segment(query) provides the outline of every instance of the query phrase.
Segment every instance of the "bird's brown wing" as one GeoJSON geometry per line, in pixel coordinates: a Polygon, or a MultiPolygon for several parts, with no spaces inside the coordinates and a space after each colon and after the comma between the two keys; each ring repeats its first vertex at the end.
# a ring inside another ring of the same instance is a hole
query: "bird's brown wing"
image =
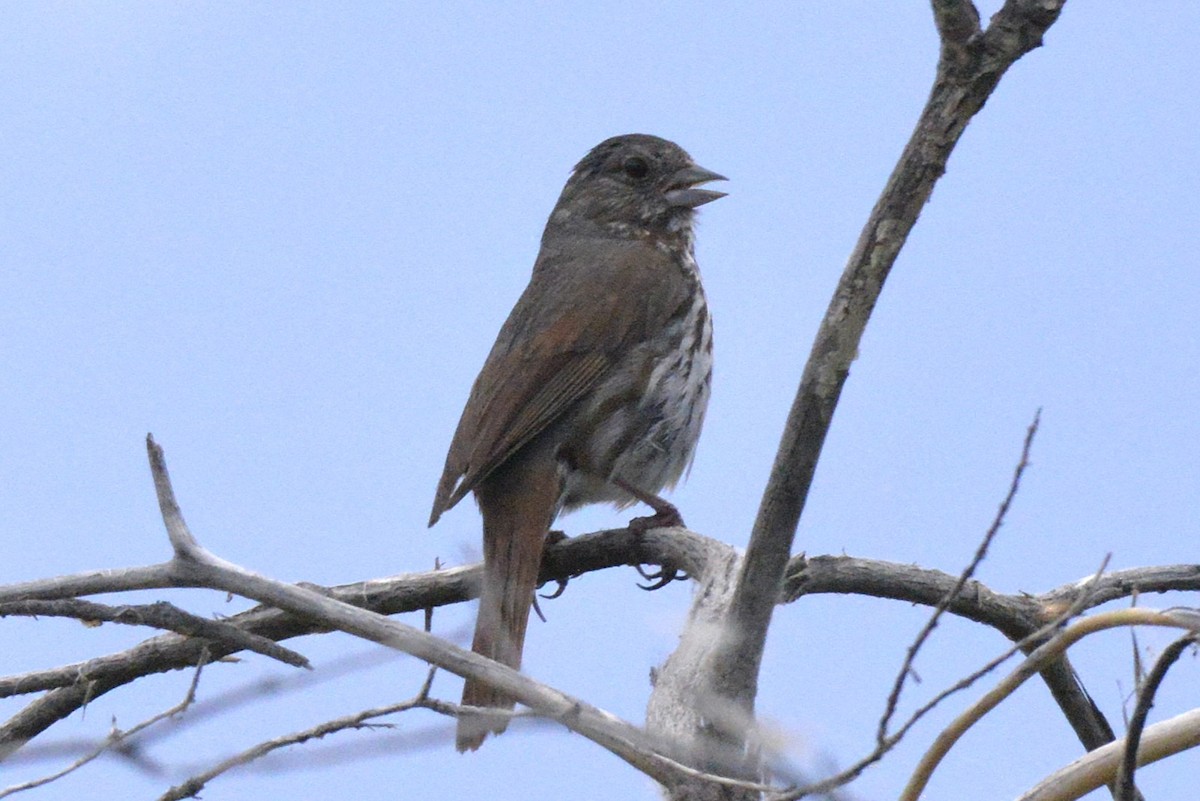
{"type": "Polygon", "coordinates": [[[688,298],[688,280],[672,258],[649,243],[617,240],[591,240],[583,247],[564,247],[542,252],[532,279],[506,321],[475,383],[452,442],[434,501],[430,525],[522,446],[541,433],[594,387],[630,347],[641,341],[669,319],[688,298]],[[587,252],[587,256],[571,256],[572,252],[587,252]]]}

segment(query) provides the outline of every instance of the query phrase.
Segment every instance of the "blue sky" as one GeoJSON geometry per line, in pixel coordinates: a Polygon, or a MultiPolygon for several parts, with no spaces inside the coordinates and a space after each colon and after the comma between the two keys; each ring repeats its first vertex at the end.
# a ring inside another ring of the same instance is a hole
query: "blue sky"
{"type": "MultiPolygon", "coordinates": [[[[545,219],[573,163],[606,136],[635,131],[671,137],[729,180],[729,197],[702,209],[697,251],[716,324],[716,378],[705,432],[689,482],[672,495],[693,530],[743,546],[811,338],[844,262],[928,92],[938,45],[925,3],[634,4],[31,3],[7,6],[0,24],[0,359],[0,490],[1,582],[164,560],[168,552],[144,458],[146,431],[163,443],[184,511],[198,537],[220,555],[281,579],[338,583],[468,561],[478,553],[478,513],[465,502],[430,532],[424,528],[441,463],[467,392],[499,325],[526,281],[545,219]]],[[[890,277],[842,397],[795,547],[957,570],[968,561],[1007,486],[1026,425],[1040,406],[1044,419],[1023,489],[980,578],[1001,592],[1039,592],[1094,572],[1107,552],[1115,568],[1196,561],[1200,477],[1196,243],[1198,6],[1184,1],[1144,7],[1071,2],[1042,47],[1017,64],[968,130],[890,277]]],[[[397,733],[433,734],[419,749],[374,733],[346,733],[270,769],[218,779],[204,797],[331,797],[357,786],[363,798],[479,794],[500,799],[571,793],[594,799],[654,798],[650,783],[598,748],[549,728],[508,733],[467,758],[453,754],[447,721],[416,713],[399,719],[397,733]],[[333,764],[312,757],[334,745],[333,764]]],[[[901,604],[854,598],[808,598],[777,613],[764,667],[759,712],[787,734],[795,762],[815,772],[864,754],[903,651],[926,614],[901,604]]],[[[640,722],[651,668],[670,652],[689,600],[683,584],[646,596],[629,568],[581,578],[531,626],[525,666],[533,676],[640,722]]],[[[366,665],[348,678],[252,705],[234,720],[201,722],[153,746],[154,758],[195,769],[262,739],[415,693],[420,666],[341,636],[296,642],[326,676],[349,654],[366,665]]],[[[1011,798],[1080,751],[1040,684],[1031,683],[966,739],[935,777],[929,798],[1011,798]]],[[[138,630],[6,619],[0,625],[4,675],[89,658],[139,641],[138,630]]],[[[57,738],[102,737],[112,718],[127,727],[180,699],[189,677],[179,672],[104,697],[54,730],[57,738]]],[[[1005,648],[998,635],[950,621],[920,660],[910,706],[1005,648]]],[[[37,798],[153,798],[182,774],[150,775],[109,760],[31,795],[37,798]]],[[[1132,683],[1128,634],[1112,632],[1080,647],[1076,666],[1114,723],[1132,683]]],[[[859,798],[893,798],[921,750],[957,706],[954,701],[856,785],[859,798]]],[[[206,672],[201,700],[288,671],[254,656],[206,672]]],[[[1195,752],[1143,773],[1149,797],[1182,797],[1200,766],[1195,752]]],[[[1152,721],[1193,707],[1196,664],[1184,659],[1168,679],[1152,721]]],[[[207,592],[157,593],[202,614],[228,614],[246,605],[207,592]]],[[[562,521],[569,534],[622,524],[628,515],[592,508],[562,521]]],[[[465,641],[474,610],[466,606],[436,615],[437,632],[465,641]]],[[[50,770],[45,763],[4,770],[0,785],[50,770]]],[[[1154,653],[1170,636],[1143,631],[1138,639],[1154,653]]],[[[457,680],[441,676],[435,692],[456,699],[457,680]]],[[[1145,602],[1198,605],[1194,595],[1145,602]]]]}

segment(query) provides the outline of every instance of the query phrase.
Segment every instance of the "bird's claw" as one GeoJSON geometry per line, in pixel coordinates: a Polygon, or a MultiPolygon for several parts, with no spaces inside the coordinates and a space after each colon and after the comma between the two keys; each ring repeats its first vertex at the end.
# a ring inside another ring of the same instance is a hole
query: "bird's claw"
{"type": "Polygon", "coordinates": [[[548,622],[545,616],[542,612],[538,603],[536,592],[532,602],[532,609],[543,623],[548,622]]]}
{"type": "Polygon", "coordinates": [[[541,598],[549,600],[557,599],[559,597],[564,593],[570,579],[568,578],[555,579],[558,586],[556,590],[551,593],[545,594],[538,594],[541,598]]]}
{"type": "Polygon", "coordinates": [[[636,585],[642,589],[648,591],[653,591],[661,588],[674,581],[689,578],[686,573],[670,566],[661,566],[658,571],[651,573],[647,571],[640,565],[635,566],[641,577],[652,583],[636,585]]]}

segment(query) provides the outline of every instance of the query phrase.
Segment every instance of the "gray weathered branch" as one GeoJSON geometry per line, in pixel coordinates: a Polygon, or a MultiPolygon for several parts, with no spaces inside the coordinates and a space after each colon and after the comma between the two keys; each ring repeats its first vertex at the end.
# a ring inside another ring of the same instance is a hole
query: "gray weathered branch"
{"type": "MultiPolygon", "coordinates": [[[[0,679],[0,697],[50,690],[0,727],[0,754],[11,750],[13,745],[33,738],[92,699],[150,674],[193,667],[207,646],[214,661],[238,651],[228,641],[212,642],[166,633],[152,638],[128,650],[69,665],[0,679]]],[[[683,529],[654,529],[639,537],[619,528],[574,537],[549,548],[542,579],[550,581],[626,564],[676,565],[697,578],[717,570],[708,566],[715,553],[727,559],[726,546],[683,529]]],[[[793,558],[789,564],[781,603],[790,603],[807,594],[859,594],[934,607],[954,585],[955,577],[937,570],[843,555],[793,558]]],[[[474,565],[369,580],[328,588],[330,597],[388,616],[468,601],[479,567],[474,565]]],[[[998,593],[973,580],[947,610],[954,614],[989,626],[1017,641],[1042,624],[1054,609],[1071,602],[1080,589],[1077,581],[1039,595],[998,593]]],[[[1128,569],[1105,574],[1090,587],[1087,607],[1138,594],[1200,590],[1200,564],[1128,569]]],[[[321,631],[318,623],[269,607],[258,607],[223,620],[224,624],[276,642],[321,631]]],[[[118,569],[91,574],[116,576],[110,584],[68,577],[0,588],[0,597],[13,601],[16,587],[40,586],[49,598],[62,598],[66,588],[89,587],[92,592],[172,586],[160,577],[137,567],[128,572],[149,577],[145,586],[132,585],[118,569]]]]}
{"type": "MultiPolygon", "coordinates": [[[[832,417],[869,318],[897,256],[969,121],[982,107],[1008,68],[1027,52],[1040,45],[1043,33],[1056,21],[1065,0],[1008,0],[983,31],[976,8],[969,0],[933,0],[933,11],[942,44],[934,85],[914,131],[871,214],[850,257],[819,328],[788,419],[731,598],[719,653],[711,661],[704,696],[712,696],[723,709],[732,704],[741,710],[740,719],[752,719],[765,637],[792,549],[793,539],[832,417]]],[[[741,749],[745,728],[728,731],[695,731],[695,738],[724,740],[731,751],[741,749]]],[[[692,788],[681,797],[702,797],[703,788],[692,788]]],[[[697,618],[707,627],[712,610],[697,618]]]]}

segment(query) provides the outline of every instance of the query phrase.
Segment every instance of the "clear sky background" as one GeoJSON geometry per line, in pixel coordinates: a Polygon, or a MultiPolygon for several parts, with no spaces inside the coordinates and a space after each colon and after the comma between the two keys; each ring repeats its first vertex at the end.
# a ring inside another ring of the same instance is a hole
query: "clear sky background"
{"type": "MultiPolygon", "coordinates": [[[[470,384],[531,268],[544,222],[573,163],[602,138],[635,130],[676,139],[704,166],[730,176],[729,197],[702,209],[697,249],[716,324],[716,377],[707,425],[689,481],[672,496],[695,531],[744,546],[808,346],[846,258],[911,129],[930,86],[938,46],[927,2],[661,4],[8,3],[0,25],[0,582],[160,561],[169,555],[142,448],[148,430],[164,445],[178,495],[194,532],[218,555],[284,580],[341,583],[476,559],[480,521],[469,501],[426,530],[435,481],[470,384]]],[[[1071,2],[1041,48],[1017,63],[965,135],[891,276],[846,386],[797,538],[797,550],[881,558],[957,572],[969,559],[1003,496],[1034,410],[1045,409],[1030,472],[980,578],[1000,592],[1040,592],[1093,573],[1108,552],[1114,568],[1200,561],[1200,459],[1197,222],[1200,3],[1071,2]]],[[[655,798],[652,784],[604,751],[552,727],[515,729],[470,756],[453,753],[450,721],[413,712],[391,730],[342,734],[210,785],[204,798],[655,798]]],[[[816,775],[868,752],[888,687],[926,611],[895,602],[825,596],[779,609],[768,645],[758,709],[785,735],[795,764],[816,775]]],[[[149,746],[143,767],[108,759],[29,796],[41,799],[152,798],[193,771],[263,739],[415,693],[423,671],[411,660],[338,635],[293,642],[329,680],[186,726],[149,746]]],[[[646,595],[629,568],[582,577],[531,626],[525,664],[530,675],[640,723],[651,669],[671,651],[690,599],[685,583],[646,595]]],[[[933,779],[929,799],[1009,799],[1081,751],[1042,685],[1033,681],[964,740],[933,779]]],[[[85,659],[137,643],[146,631],[10,618],[0,622],[0,673],[9,674],[85,659]]],[[[107,695],[54,729],[46,741],[74,743],[132,725],[182,698],[191,675],[180,671],[107,695]]],[[[998,634],[949,620],[920,659],[906,710],[1006,647],[998,634]]],[[[1132,675],[1129,633],[1111,632],[1081,646],[1075,660],[1091,692],[1118,728],[1132,675]]],[[[985,683],[950,702],[853,788],[856,799],[892,799],[926,743],[985,683]]],[[[205,671],[200,701],[296,672],[254,655],[205,671]]],[[[1151,799],[1193,797],[1200,753],[1139,773],[1151,799]]],[[[1197,705],[1197,661],[1185,658],[1168,678],[1152,722],[1197,705]]],[[[229,614],[247,605],[210,592],[155,592],[202,614],[229,614]]],[[[569,534],[622,524],[629,515],[594,508],[564,519],[569,534]]],[[[464,643],[475,611],[468,606],[437,612],[435,631],[464,643]]],[[[62,759],[0,767],[0,786],[51,771],[62,759]]],[[[457,700],[459,680],[441,675],[435,694],[457,700]]],[[[1139,633],[1151,657],[1172,637],[1139,633]]],[[[1145,603],[1200,605],[1194,594],[1145,603]]]]}

